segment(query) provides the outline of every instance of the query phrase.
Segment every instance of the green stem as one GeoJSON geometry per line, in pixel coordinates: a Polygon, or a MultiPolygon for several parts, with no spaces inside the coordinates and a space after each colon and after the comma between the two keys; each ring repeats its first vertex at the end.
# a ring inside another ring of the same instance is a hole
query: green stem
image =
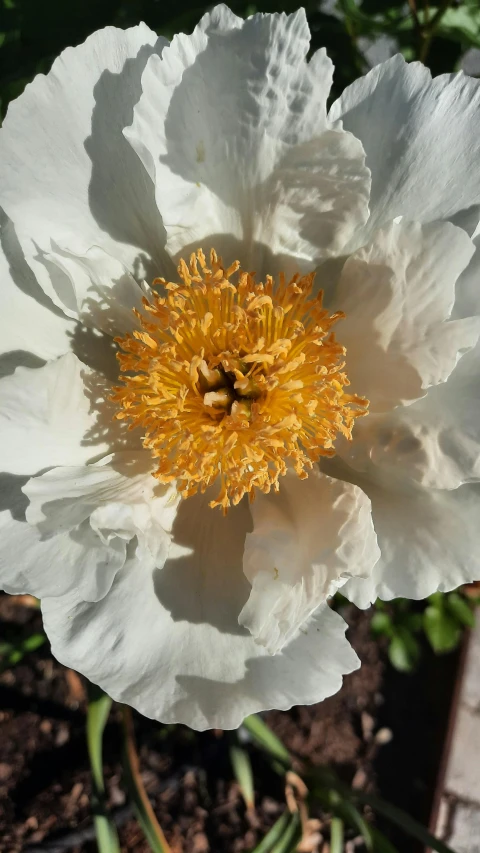
{"type": "Polygon", "coordinates": [[[437,11],[431,20],[426,23],[422,29],[422,40],[419,51],[419,60],[425,65],[431,45],[432,40],[438,27],[442,18],[452,3],[452,0],[442,0],[437,11]]]}

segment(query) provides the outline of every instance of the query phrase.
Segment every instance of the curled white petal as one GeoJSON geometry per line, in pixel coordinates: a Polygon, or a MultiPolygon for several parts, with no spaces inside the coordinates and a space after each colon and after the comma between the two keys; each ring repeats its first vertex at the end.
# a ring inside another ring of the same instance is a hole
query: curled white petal
{"type": "Polygon", "coordinates": [[[166,722],[181,722],[200,730],[211,727],[236,728],[247,715],[271,707],[286,709],[297,703],[309,704],[320,701],[340,689],[343,674],[358,668],[358,659],[343,635],[347,625],[326,605],[309,621],[297,638],[272,658],[238,623],[238,614],[248,594],[248,583],[241,568],[245,535],[251,525],[248,506],[235,507],[225,518],[210,509],[202,495],[181,503],[173,523],[171,552],[162,569],[154,571],[141,560],[128,561],[115,577],[108,595],[96,603],[85,603],[76,591],[42,601],[44,624],[55,655],[60,661],[81,671],[116,699],[131,705],[145,715],[166,722]]]}
{"type": "Polygon", "coordinates": [[[248,628],[255,640],[271,654],[275,654],[296,635],[308,617],[351,576],[369,576],[379,556],[369,500],[360,488],[313,471],[306,480],[301,480],[291,471],[282,479],[280,492],[257,496],[252,506],[253,531],[247,535],[244,556],[244,571],[253,588],[239,616],[239,623],[248,628]]]}
{"type": "Polygon", "coordinates": [[[369,579],[350,579],[341,591],[359,607],[367,607],[378,597],[387,600],[397,597],[422,599],[436,591],[446,592],[480,577],[478,514],[480,510],[479,485],[466,485],[451,491],[427,489],[397,483],[362,478],[362,486],[371,499],[373,518],[381,552],[381,556],[369,579]]]}
{"type": "Polygon", "coordinates": [[[103,375],[84,366],[74,354],[70,353],[39,368],[19,367],[14,374],[0,380],[0,470],[13,474],[34,474],[48,467],[67,464],[74,465],[92,461],[112,451],[141,446],[139,438],[126,430],[114,419],[115,409],[110,400],[112,385],[103,375]]]}
{"type": "Polygon", "coordinates": [[[358,246],[367,241],[375,230],[397,216],[424,222],[450,218],[477,205],[480,194],[480,174],[477,166],[480,155],[480,82],[461,73],[441,75],[433,79],[428,69],[419,62],[407,63],[400,54],[377,66],[346,89],[339,100],[332,105],[329,117],[335,121],[341,119],[344,127],[361,140],[367,155],[367,164],[372,170],[371,216],[365,228],[356,234],[352,245],[358,246]]]}
{"type": "Polygon", "coordinates": [[[370,178],[360,141],[326,120],[326,102],[331,84],[332,64],[322,49],[307,63],[310,35],[303,9],[292,15],[256,15],[243,22],[222,5],[204,17],[191,36],[177,35],[161,57],[151,56],[142,78],[142,95],[135,109],[133,125],[124,132],[156,186],[156,199],[167,231],[167,247],[172,255],[211,245],[229,262],[238,256],[245,268],[255,268],[260,276],[288,263],[308,261],[310,268],[342,247],[367,218],[370,178]]]}
{"type": "Polygon", "coordinates": [[[155,262],[156,275],[163,262],[162,222],[155,203],[153,185],[122,134],[123,128],[131,122],[134,106],[140,95],[140,79],[148,57],[167,43],[142,24],[126,30],[108,27],[93,34],[79,47],[66,49],[55,62],[47,75],[38,75],[21,96],[10,104],[0,138],[0,204],[14,223],[22,249],[40,285],[56,304],[68,313],[74,313],[68,302],[70,287],[47,256],[55,247],[81,254],[98,245],[132,271],[144,260],[155,262]]]}
{"type": "Polygon", "coordinates": [[[347,372],[355,391],[369,399],[371,412],[387,411],[400,403],[408,403],[423,396],[428,387],[445,381],[454,369],[460,354],[474,346],[480,333],[480,318],[450,319],[455,299],[455,283],[472,258],[475,248],[473,242],[463,230],[449,223],[417,224],[401,219],[378,231],[369,244],[352,255],[346,262],[341,274],[335,298],[335,307],[345,311],[346,317],[339,326],[339,336],[347,351],[347,372]]]}

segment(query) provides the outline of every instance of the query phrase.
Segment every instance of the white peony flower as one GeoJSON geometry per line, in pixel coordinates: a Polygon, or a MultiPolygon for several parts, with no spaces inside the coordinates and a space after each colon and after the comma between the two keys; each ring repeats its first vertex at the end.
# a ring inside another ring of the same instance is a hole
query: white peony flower
{"type": "Polygon", "coordinates": [[[305,14],[255,16],[243,22],[222,5],[206,15],[191,36],[179,35],[169,44],[143,25],[124,31],[108,27],[61,55],[47,76],[38,76],[10,108],[0,135],[1,281],[0,468],[1,472],[0,565],[4,589],[41,596],[45,626],[56,656],[147,716],[200,728],[237,726],[249,712],[322,700],[359,664],[344,636],[345,624],[326,601],[338,587],[363,607],[378,596],[420,597],[479,577],[480,371],[480,225],[480,83],[459,74],[431,79],[426,69],[396,56],[353,84],[326,113],[333,68],[323,49],[306,62],[310,38],[305,14]]]}

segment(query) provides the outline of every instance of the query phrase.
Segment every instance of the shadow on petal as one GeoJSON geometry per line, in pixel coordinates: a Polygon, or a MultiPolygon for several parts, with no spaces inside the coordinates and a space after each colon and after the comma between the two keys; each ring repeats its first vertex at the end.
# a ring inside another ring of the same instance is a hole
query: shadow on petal
{"type": "Polygon", "coordinates": [[[346,623],[327,607],[322,606],[282,652],[275,655],[269,655],[259,649],[259,655],[246,658],[243,676],[234,681],[222,681],[196,675],[176,675],[176,681],[183,694],[175,703],[170,712],[171,720],[188,721],[192,714],[192,706],[198,708],[207,724],[198,728],[219,726],[226,728],[237,728],[242,722],[246,715],[273,708],[286,711],[296,704],[309,705],[321,701],[334,694],[340,689],[344,675],[358,668],[359,664],[358,658],[345,637],[346,623]]]}
{"type": "Polygon", "coordinates": [[[25,514],[29,503],[28,499],[22,490],[23,487],[29,479],[29,476],[15,475],[1,471],[0,476],[0,512],[9,511],[13,519],[20,522],[26,522],[25,514]]]}
{"type": "Polygon", "coordinates": [[[156,205],[154,186],[139,159],[123,135],[123,129],[132,123],[134,108],[141,95],[141,76],[151,53],[160,52],[165,39],[159,38],[154,46],[145,43],[135,58],[127,59],[121,72],[116,74],[107,70],[102,73],[94,89],[95,105],[92,117],[91,135],[85,140],[85,149],[92,162],[92,169],[89,187],[89,202],[91,211],[99,226],[116,241],[137,246],[147,252],[150,266],[150,278],[158,274],[158,263],[163,260],[163,249],[165,242],[165,234],[160,214],[156,205]]]}
{"type": "Polygon", "coordinates": [[[45,360],[25,350],[12,350],[0,355],[0,378],[12,375],[18,367],[38,368],[44,366],[45,360]]]}
{"type": "Polygon", "coordinates": [[[155,570],[153,578],[155,595],[174,621],[185,621],[196,624],[207,623],[224,633],[248,636],[248,632],[238,624],[238,616],[250,593],[250,586],[243,573],[243,556],[245,537],[252,527],[251,516],[247,500],[242,501],[237,507],[231,507],[225,518],[219,510],[210,508],[208,504],[212,497],[210,489],[206,495],[197,495],[181,501],[173,527],[171,553],[163,568],[155,570]]]}
{"type": "Polygon", "coordinates": [[[50,299],[39,284],[33,272],[27,263],[19,242],[12,222],[0,206],[0,245],[8,262],[11,278],[18,289],[57,316],[63,316],[63,312],[50,299]]]}

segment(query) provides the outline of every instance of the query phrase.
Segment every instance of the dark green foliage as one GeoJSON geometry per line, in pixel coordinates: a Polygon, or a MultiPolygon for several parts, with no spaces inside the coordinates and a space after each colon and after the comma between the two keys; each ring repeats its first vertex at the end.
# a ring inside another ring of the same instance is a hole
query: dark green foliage
{"type": "Polygon", "coordinates": [[[380,601],[376,601],[375,610],[372,616],[371,629],[374,635],[388,638],[388,653],[391,664],[398,670],[404,672],[411,672],[419,661],[421,650],[420,640],[422,632],[435,653],[440,654],[449,652],[456,648],[460,642],[465,628],[473,626],[476,600],[468,597],[461,590],[445,594],[436,593],[423,602],[412,602],[406,599],[397,599],[387,604],[380,601]]]}
{"type": "Polygon", "coordinates": [[[41,647],[47,639],[43,632],[38,632],[26,634],[17,630],[11,629],[0,639],[0,673],[20,663],[25,656],[41,647]]]}
{"type": "MultiPolygon", "coordinates": [[[[315,0],[307,0],[305,4],[312,33],[312,51],[324,45],[335,64],[334,94],[338,94],[347,85],[370,67],[364,53],[367,46],[384,34],[393,40],[393,49],[402,51],[408,59],[423,58],[435,73],[450,72],[458,65],[464,52],[471,47],[480,47],[480,5],[478,0],[444,1],[426,8],[423,0],[416,0],[416,19],[406,3],[401,0],[338,0],[333,3],[319,3],[315,0]]],[[[79,44],[92,32],[107,25],[129,27],[143,20],[153,29],[169,38],[179,31],[191,31],[203,13],[214,4],[199,0],[67,0],[0,0],[0,109],[4,115],[9,101],[18,96],[36,73],[48,71],[54,59],[65,47],[79,44]]],[[[229,0],[232,10],[243,17],[256,12],[293,11],[301,4],[301,0],[262,0],[254,4],[241,0],[229,0]]]]}

